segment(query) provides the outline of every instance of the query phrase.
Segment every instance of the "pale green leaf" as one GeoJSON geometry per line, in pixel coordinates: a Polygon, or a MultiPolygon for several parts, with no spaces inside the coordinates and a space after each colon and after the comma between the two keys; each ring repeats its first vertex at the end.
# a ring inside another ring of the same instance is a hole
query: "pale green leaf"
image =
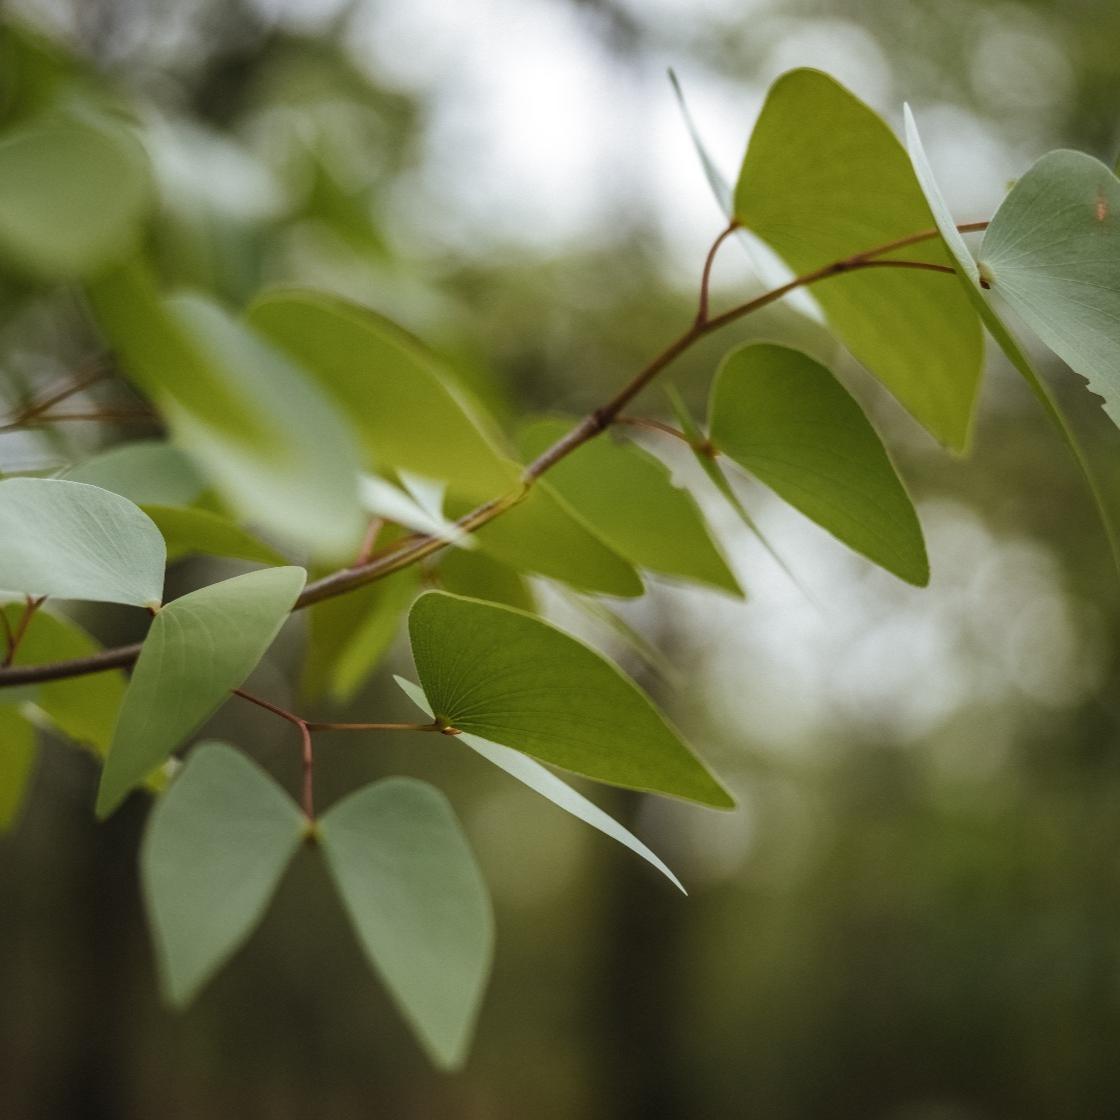
{"type": "MultiPolygon", "coordinates": [[[[558,778],[544,766],[520,752],[464,732],[456,738],[487,760],[573,816],[630,849],[658,870],[685,894],[684,887],[663,861],[636,837],[606,813],[558,778]]],[[[412,682],[395,675],[396,683],[426,715],[433,718],[433,713],[421,688],[412,682]]]]}
{"type": "MultiPolygon", "coordinates": [[[[932,227],[932,216],[903,147],[881,119],[843,87],[821,72],[802,69],[785,74],[773,85],[753,133],[735,191],[735,216],[779,253],[795,273],[802,274],[932,227]]],[[[982,336],[977,316],[951,276],[916,270],[874,267],[823,280],[811,289],[832,327],[851,351],[933,435],[954,450],[966,447],[982,369],[982,336]]],[[[932,240],[890,253],[886,256],[949,265],[950,258],[941,244],[932,240]]]]}
{"type": "Polygon", "coordinates": [[[16,823],[23,806],[32,775],[37,752],[34,729],[13,705],[3,704],[0,708],[0,833],[8,830],[16,823]]]}
{"type": "Polygon", "coordinates": [[[473,549],[477,542],[440,513],[438,509],[428,508],[409,493],[385,479],[374,475],[362,475],[360,482],[360,496],[363,507],[367,513],[391,523],[444,540],[461,548],[473,549]]]}
{"type": "Polygon", "coordinates": [[[295,804],[268,775],[244,755],[224,744],[212,742],[199,745],[151,812],[140,853],[141,882],[165,997],[174,1006],[184,1008],[252,933],[262,917],[282,875],[305,833],[305,820],[295,804]]]}
{"type": "MultiPolygon", "coordinates": [[[[619,443],[603,434],[560,462],[548,472],[549,482],[609,546],[638,567],[712,586],[740,597],[742,592],[723,555],[711,537],[701,513],[691,495],[673,485],[669,471],[657,458],[631,442],[619,443]]],[[[534,459],[571,429],[574,423],[553,419],[537,421],[523,430],[520,442],[524,457],[534,459]]]]}
{"type": "Polygon", "coordinates": [[[155,523],[165,539],[169,561],[193,553],[227,557],[271,565],[283,564],[287,561],[281,554],[226,517],[208,510],[165,505],[145,504],[142,509],[155,523]]]}
{"type": "Polygon", "coordinates": [[[122,495],[138,505],[151,504],[177,506],[189,505],[202,493],[205,484],[188,456],[182,451],[162,441],[144,440],[116,446],[68,469],[62,477],[68,480],[93,484],[122,495]]]}
{"type": "Polygon", "coordinates": [[[165,544],[155,525],[136,505],[119,495],[89,484],[52,479],[11,478],[0,481],[0,589],[37,596],[123,603],[140,606],[158,606],[162,598],[165,561],[165,544]]]}
{"type": "Polygon", "coordinates": [[[97,800],[97,816],[104,817],[114,810],[132,788],[207,719],[247,677],[270,646],[304,586],[306,572],[300,567],[278,567],[253,572],[199,589],[166,605],[155,617],[132,674],[105,763],[97,800]]]}
{"type": "Polygon", "coordinates": [[[494,436],[474,405],[430,352],[400,328],[367,309],[329,294],[303,290],[281,290],[261,296],[248,311],[248,321],[287,351],[319,379],[321,386],[353,417],[364,440],[368,464],[412,471],[422,476],[447,482],[454,493],[478,501],[499,496],[508,486],[508,471],[494,436]]]}
{"type": "Polygon", "coordinates": [[[420,597],[413,606],[409,622],[413,654],[424,691],[438,717],[458,729],[522,751],[554,765],[618,786],[672,795],[723,808],[735,803],[634,683],[592,648],[538,618],[514,609],[433,591],[420,597]]]}
{"type": "Polygon", "coordinates": [[[1104,399],[1105,412],[1120,426],[1120,181],[1105,164],[1083,153],[1057,150],[1042,157],[1012,188],[990,223],[979,249],[979,271],[991,288],[1069,366],[1088,380],[1090,389],[1104,399]]]}
{"type": "Polygon", "coordinates": [[[323,853],[363,951],[435,1064],[449,1070],[464,1062],[490,968],[493,949],[493,920],[486,885],[449,803],[438,790],[414,779],[388,778],[349,795],[323,815],[318,828],[323,853]]]}
{"type": "Polygon", "coordinates": [[[712,389],[709,429],[714,445],[776,493],[849,546],[908,582],[920,585],[928,583],[929,569],[921,529],[911,502],[878,437],[855,400],[828,370],[799,351],[770,344],[755,344],[733,351],[723,362],[712,389]]]}
{"type": "Polygon", "coordinates": [[[138,143],[121,128],[60,120],[45,120],[8,133],[0,142],[0,255],[41,276],[67,278],[89,274],[127,253],[134,244],[151,201],[151,184],[146,158],[138,143]]]}

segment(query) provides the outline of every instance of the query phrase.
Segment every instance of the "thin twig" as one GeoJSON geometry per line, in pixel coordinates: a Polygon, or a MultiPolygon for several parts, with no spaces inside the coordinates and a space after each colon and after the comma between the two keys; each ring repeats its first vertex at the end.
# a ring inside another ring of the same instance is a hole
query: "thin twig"
{"type": "Polygon", "coordinates": [[[2,663],[3,668],[9,668],[27,631],[32,618],[36,611],[45,600],[46,596],[38,597],[26,596],[24,610],[14,629],[10,627],[5,616],[5,626],[8,636],[7,652],[2,663]]]}
{"type": "Polygon", "coordinates": [[[697,324],[703,324],[707,322],[709,311],[710,281],[712,270],[716,256],[720,248],[727,238],[740,228],[738,220],[733,218],[725,229],[720,233],[712,244],[707,255],[702,272],[698,312],[695,320],[697,324]]]}
{"type": "Polygon", "coordinates": [[[612,424],[656,431],[671,436],[693,447],[692,442],[684,432],[662,421],[652,418],[621,415],[614,417],[612,424]]]}

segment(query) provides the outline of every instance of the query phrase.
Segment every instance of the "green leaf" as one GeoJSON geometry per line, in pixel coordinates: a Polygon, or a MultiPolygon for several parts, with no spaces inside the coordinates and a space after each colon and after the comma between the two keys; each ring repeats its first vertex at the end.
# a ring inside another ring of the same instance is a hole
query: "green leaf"
{"type": "Polygon", "coordinates": [[[873,428],[854,399],[828,370],[799,351],[770,344],[755,344],[736,349],[724,360],[712,388],[709,429],[715,445],[724,453],[837,538],[906,581],[922,586],[928,582],[929,568],[920,526],[909,498],[873,428]]]}
{"type": "MultiPolygon", "coordinates": [[[[742,598],[742,591],[714,541],[709,534],[701,512],[689,494],[673,485],[669,471],[657,458],[630,442],[618,443],[605,434],[581,447],[577,453],[562,460],[549,472],[549,482],[606,543],[634,565],[712,586],[742,598]]],[[[552,419],[537,421],[523,430],[520,442],[523,455],[531,461],[571,430],[572,423],[552,419]]]]}
{"type": "Polygon", "coordinates": [[[370,465],[402,469],[448,483],[454,493],[480,502],[500,495],[510,485],[505,459],[476,407],[424,346],[398,327],[365,308],[327,294],[303,290],[281,290],[264,295],[248,310],[248,321],[301,362],[359,426],[370,465]]]}
{"type": "Polygon", "coordinates": [[[152,196],[147,160],[138,143],[121,128],[60,120],[46,120],[11,132],[0,140],[0,254],[28,271],[47,278],[70,278],[89,274],[127,253],[136,240],[152,196]]]}
{"type": "Polygon", "coordinates": [[[957,266],[957,275],[966,294],[978,312],[982,321],[1009,361],[1029,385],[1071,452],[1097,509],[1111,549],[1115,565],[1120,571],[1120,524],[1081,442],[1053,395],[1014,336],[985,296],[980,284],[980,270],[970,253],[945,202],[925,153],[911,110],[906,106],[905,111],[908,146],[918,179],[927,198],[942,240],[957,266]]]}
{"type": "MultiPolygon", "coordinates": [[[[735,216],[775,249],[796,273],[802,274],[931,227],[931,214],[904,149],[882,120],[849,92],[823,73],[802,69],[785,74],[773,85],[753,134],[735,191],[735,216]]],[[[953,278],[925,271],[872,267],[821,281],[811,289],[832,327],[851,351],[935,437],[955,450],[966,447],[982,369],[982,337],[976,315],[953,278]]],[[[928,242],[892,252],[885,257],[947,264],[951,261],[940,243],[928,242]]]]}
{"type": "Polygon", "coordinates": [[[138,505],[150,504],[173,506],[187,506],[202,494],[205,484],[187,454],[163,441],[145,440],[114,447],[68,469],[62,477],[67,480],[93,484],[121,495],[138,505]]]}
{"type": "Polygon", "coordinates": [[[151,813],[140,852],[141,882],[165,997],[174,1007],[184,1008],[246,940],[261,919],[283,873],[304,836],[307,824],[293,801],[265,772],[241,753],[222,743],[208,742],[196,747],[165,795],[158,800],[151,813]]]}
{"type": "Polygon", "coordinates": [[[552,764],[614,785],[676,796],[725,809],[735,803],[634,683],[592,648],[537,618],[515,609],[430,591],[414,603],[409,620],[413,654],[424,691],[437,716],[457,729],[517,749],[552,764]]]}
{"type": "Polygon", "coordinates": [[[141,606],[158,606],[162,598],[165,561],[165,542],[153,522],[135,504],[112,492],[87,484],[53,479],[11,478],[0,481],[0,589],[37,596],[112,602],[141,606]]]}
{"type": "Polygon", "coordinates": [[[279,567],[248,573],[195,591],[167,604],[154,619],[129,682],[101,779],[96,810],[101,818],[112,812],[144,775],[164,761],[178,745],[199,727],[249,675],[271,644],[303,588],[307,573],[300,567],[279,567]]]}
{"type": "MultiPolygon", "coordinates": [[[[560,808],[628,848],[658,870],[686,895],[684,887],[663,861],[636,837],[611,817],[558,778],[543,766],[520,752],[468,733],[456,737],[481,756],[560,808]]],[[[426,715],[433,718],[433,713],[421,688],[412,682],[395,675],[396,683],[426,715]]]]}
{"type": "Polygon", "coordinates": [[[229,519],[208,510],[148,504],[143,507],[144,511],[155,523],[165,539],[169,561],[191,553],[221,556],[272,565],[287,563],[283,556],[229,519]]]}
{"type": "Polygon", "coordinates": [[[439,791],[415,779],[389,778],[348,795],[321,818],[318,831],[327,865],[365,954],[435,1064],[448,1070],[463,1063],[491,965],[493,946],[493,919],[485,883],[450,805],[439,791]]]}
{"type": "MultiPolygon", "coordinates": [[[[526,497],[475,533],[480,546],[497,560],[515,568],[537,573],[569,584],[586,592],[622,597],[639,597],[643,591],[641,579],[630,564],[604,542],[587,523],[544,479],[534,484],[526,497]]],[[[506,491],[511,489],[521,471],[510,463],[506,491]]]]}
{"type": "MultiPolygon", "coordinates": [[[[118,712],[125,692],[126,678],[121,670],[110,670],[98,674],[38,683],[30,705],[66,736],[102,755],[108,750],[118,712]]],[[[74,622],[40,608],[34,615],[22,638],[13,662],[14,666],[28,666],[91,656],[102,647],[74,622]]],[[[22,606],[11,604],[2,609],[13,628],[24,611],[22,606]]]]}
{"type": "Polygon", "coordinates": [[[125,366],[156,402],[178,445],[187,451],[236,516],[260,525],[281,540],[330,560],[349,558],[357,548],[366,524],[358,502],[359,451],[348,422],[290,359],[202,296],[160,301],[142,268],[134,263],[101,277],[88,290],[101,325],[122,356],[125,366]]]}
{"type": "Polygon", "coordinates": [[[533,593],[526,581],[516,570],[478,551],[447,550],[443,554],[435,574],[435,580],[442,589],[463,596],[505,604],[532,613],[536,606],[533,593]]]}
{"type": "Polygon", "coordinates": [[[0,833],[7,831],[16,823],[22,809],[31,779],[37,752],[34,729],[13,705],[0,705],[0,833]]]}
{"type": "Polygon", "coordinates": [[[1090,389],[1103,398],[1106,413],[1120,426],[1120,181],[1105,164],[1083,153],[1057,150],[1042,157],[1014,186],[989,224],[979,251],[979,271],[990,286],[1059,357],[1088,380],[1090,389]]]}

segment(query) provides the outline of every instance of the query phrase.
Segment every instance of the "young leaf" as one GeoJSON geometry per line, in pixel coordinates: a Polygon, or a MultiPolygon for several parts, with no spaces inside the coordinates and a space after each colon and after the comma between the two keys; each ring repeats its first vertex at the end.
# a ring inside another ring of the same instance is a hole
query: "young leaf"
{"type": "Polygon", "coordinates": [[[248,321],[288,352],[317,377],[322,385],[358,424],[370,465],[403,469],[448,483],[456,494],[478,501],[498,496],[509,485],[504,457],[475,409],[429,351],[400,328],[367,309],[329,294],[303,290],[278,290],[260,297],[248,311],[248,321]]]}
{"type": "Polygon", "coordinates": [[[1083,153],[1057,150],[1042,157],[1014,186],[989,224],[980,247],[978,268],[983,279],[1060,358],[1088,380],[1090,389],[1103,398],[1106,413],[1120,426],[1120,181],[1106,165],[1083,153]]]}
{"type": "Polygon", "coordinates": [[[147,159],[138,143],[119,127],[50,119],[13,131],[0,140],[0,254],[35,274],[51,278],[70,278],[89,274],[127,253],[135,241],[152,196],[147,159]]]}
{"type": "Polygon", "coordinates": [[[203,588],[171,602],[156,615],[143,646],[125,696],[101,778],[96,810],[103,819],[119,805],[132,787],[163,760],[228,698],[229,692],[243,682],[272,643],[304,585],[306,573],[299,567],[279,567],[252,572],[203,588]]]}
{"type": "Polygon", "coordinates": [[[280,565],[286,562],[282,555],[226,517],[208,510],[147,503],[142,509],[155,522],[166,542],[169,561],[193,553],[227,557],[271,565],[280,565]]]}
{"type": "Polygon", "coordinates": [[[14,706],[3,704],[0,708],[0,833],[7,831],[15,824],[21,811],[32,775],[36,754],[35,732],[33,728],[14,706]]]}
{"type": "Polygon", "coordinates": [[[770,344],[754,344],[733,351],[723,362],[712,388],[709,429],[716,447],[837,538],[908,582],[923,586],[928,582],[929,570],[921,529],[910,500],[873,428],[856,402],[828,370],[797,350],[770,344]]]}
{"type": "MultiPolygon", "coordinates": [[[[549,472],[549,482],[564,499],[583,516],[600,537],[635,566],[705,584],[742,598],[742,591],[709,532],[696,503],[689,494],[673,485],[669,471],[657,458],[631,442],[617,444],[606,434],[583,446],[577,454],[564,459],[549,472]]],[[[562,420],[540,420],[523,429],[520,442],[523,455],[531,461],[564,435],[573,425],[562,420]]]]}
{"type": "Polygon", "coordinates": [[[438,509],[427,508],[408,492],[385,479],[374,475],[362,475],[360,482],[360,494],[363,507],[367,513],[391,523],[448,541],[461,548],[475,548],[477,542],[441,514],[438,509]]]}
{"type": "Polygon", "coordinates": [[[456,728],[517,749],[552,764],[610,784],[676,796],[723,809],[735,803],[636,685],[610,662],[588,646],[539,619],[518,610],[431,591],[414,603],[409,620],[413,655],[424,691],[436,715],[456,728]]]}
{"type": "MultiPolygon", "coordinates": [[[[520,752],[464,732],[458,739],[484,758],[560,808],[628,848],[659,871],[683,893],[687,894],[679,880],[661,859],[635,836],[602,810],[558,778],[544,766],[520,752]]],[[[421,688],[412,682],[395,675],[396,683],[426,715],[433,718],[433,713],[421,688]]]]}
{"type": "Polygon", "coordinates": [[[165,997],[174,1007],[184,1008],[248,938],[261,919],[281,877],[305,833],[306,822],[294,802],[263,770],[241,753],[222,743],[208,742],[196,747],[168,790],[155,804],[148,821],[140,855],[141,882],[165,997]]]}
{"type": "MultiPolygon", "coordinates": [[[[876,114],[826,74],[805,69],[788,72],[773,85],[752,136],[735,191],[735,217],[772,246],[798,274],[930,228],[931,214],[902,145],[876,114]]],[[[812,288],[828,320],[849,349],[935,437],[954,450],[966,447],[982,368],[982,336],[976,314],[951,277],[918,270],[871,268],[824,280],[812,288]]],[[[951,261],[941,244],[929,241],[885,256],[947,265],[951,261]]]]}
{"type": "Polygon", "coordinates": [[[331,561],[350,557],[358,547],[365,524],[358,501],[359,454],[349,422],[290,359],[202,296],[160,300],[144,270],[134,262],[98,278],[88,289],[99,321],[131,373],[156,401],[178,445],[187,451],[238,517],[253,521],[283,540],[331,561]]]}
{"type": "Polygon", "coordinates": [[[94,485],[53,479],[11,478],[0,481],[0,589],[38,596],[112,602],[142,606],[158,606],[162,598],[166,554],[163,538],[150,518],[129,500],[94,485]]]}
{"type": "Polygon", "coordinates": [[[138,505],[151,504],[170,506],[187,506],[202,493],[205,484],[187,454],[163,441],[143,440],[114,447],[68,469],[62,477],[67,480],[93,484],[121,495],[138,505]]]}
{"type": "Polygon", "coordinates": [[[485,883],[450,805],[439,791],[414,779],[390,778],[350,794],[321,817],[318,828],[323,854],[363,950],[435,1064],[448,1070],[463,1063],[491,965],[493,945],[493,919],[485,883]]]}

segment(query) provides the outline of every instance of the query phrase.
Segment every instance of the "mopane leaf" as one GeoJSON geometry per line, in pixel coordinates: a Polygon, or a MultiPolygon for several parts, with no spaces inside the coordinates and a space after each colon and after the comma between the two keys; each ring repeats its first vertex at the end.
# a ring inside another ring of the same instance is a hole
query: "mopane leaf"
{"type": "Polygon", "coordinates": [[[875,432],[855,400],[827,369],[798,351],[770,344],[755,344],[733,351],[723,362],[712,389],[709,430],[716,447],[837,538],[906,581],[922,586],[928,582],[929,568],[920,526],[911,502],[875,432]]]}
{"type": "Polygon", "coordinates": [[[0,255],[41,276],[67,278],[90,274],[110,261],[127,253],[135,241],[152,196],[146,158],[139,144],[120,128],[52,119],[13,131],[0,140],[0,255]]]}
{"type": "Polygon", "coordinates": [[[169,561],[193,553],[227,557],[270,565],[285,564],[285,557],[226,517],[208,510],[164,505],[147,504],[142,509],[154,521],[165,539],[169,561]]]}
{"type": "MultiPolygon", "coordinates": [[[[775,249],[798,275],[927,229],[934,223],[903,146],[874,112],[825,74],[803,68],[784,75],[773,85],[751,139],[735,192],[735,216],[775,249]]],[[[856,358],[869,368],[934,436],[953,449],[966,447],[982,366],[982,337],[976,314],[952,277],[924,271],[872,267],[815,283],[812,291],[833,328],[856,358]]],[[[884,257],[947,264],[951,261],[942,244],[933,241],[898,249],[884,257]]]]}
{"type": "Polygon", "coordinates": [[[141,881],[165,996],[175,1007],[184,1008],[249,936],[262,917],[282,875],[305,833],[306,823],[295,803],[266,773],[244,755],[223,743],[209,742],[196,747],[166,793],[154,804],[140,852],[141,881]]]}
{"type": "Polygon", "coordinates": [[[297,359],[354,419],[364,440],[369,465],[402,469],[447,482],[455,493],[479,501],[499,496],[509,484],[504,459],[474,406],[430,352],[402,329],[365,308],[321,292],[282,289],[259,298],[249,310],[248,321],[297,359]]]}
{"type": "Polygon", "coordinates": [[[21,811],[32,775],[36,755],[35,730],[13,705],[3,704],[0,708],[0,832],[6,831],[14,825],[21,811]]]}
{"type": "MultiPolygon", "coordinates": [[[[669,471],[657,458],[632,443],[618,443],[603,434],[560,462],[549,473],[549,483],[591,526],[602,539],[633,565],[709,585],[742,597],[742,591],[710,534],[696,503],[689,494],[673,485],[669,471]]],[[[564,435],[574,424],[561,420],[541,420],[530,425],[521,433],[521,451],[531,461],[564,435]]]]}
{"type": "MultiPolygon", "coordinates": [[[[631,850],[659,871],[684,893],[683,885],[659,857],[636,837],[606,813],[562,781],[542,765],[520,752],[464,732],[456,738],[483,757],[562,809],[631,850]]],[[[421,688],[412,682],[395,675],[397,684],[421,710],[431,718],[433,713],[421,688]]]]}
{"type": "MultiPolygon", "coordinates": [[[[38,683],[29,704],[67,737],[103,756],[108,749],[117,715],[126,688],[126,677],[118,669],[91,675],[38,683]]],[[[33,617],[23,636],[13,662],[18,667],[91,656],[102,647],[71,620],[51,614],[41,607],[33,617]]],[[[15,627],[23,610],[22,605],[10,604],[2,609],[11,626],[15,627]]]]}
{"type": "Polygon", "coordinates": [[[170,506],[187,506],[203,492],[205,484],[188,456],[181,450],[161,441],[143,440],[114,447],[70,468],[63,476],[67,480],[93,484],[122,495],[138,505],[151,504],[170,506]]]}
{"type": "Polygon", "coordinates": [[[431,786],[413,779],[389,778],[349,795],[323,815],[318,827],[323,853],[362,948],[433,1061],[442,1068],[456,1068],[464,1061],[491,964],[493,944],[493,919],[485,883],[453,812],[445,797],[431,786]]]}
{"type": "Polygon", "coordinates": [[[197,590],[166,605],[154,619],[129,683],[102,774],[97,803],[97,815],[104,818],[119,805],[132,787],[163,760],[228,698],[229,692],[243,682],[268,649],[303,588],[307,573],[299,567],[279,567],[249,573],[197,590]]]}
{"type": "Polygon", "coordinates": [[[437,717],[460,730],[514,748],[558,766],[614,785],[677,796],[724,809],[735,803],[635,684],[609,661],[583,643],[539,619],[515,609],[431,591],[414,603],[409,621],[413,654],[424,691],[437,717]]]}
{"type": "Polygon", "coordinates": [[[330,560],[348,558],[358,547],[365,523],[358,501],[359,455],[349,423],[292,360],[202,296],[159,300],[142,268],[133,263],[101,277],[88,289],[99,321],[131,373],[157,402],[178,446],[187,451],[235,514],[262,526],[279,539],[330,560]]]}
{"type": "Polygon", "coordinates": [[[1120,181],[1105,164],[1083,153],[1057,150],[1042,157],[1014,186],[989,224],[979,251],[979,272],[986,282],[1059,357],[1088,380],[1090,388],[1104,399],[1105,412],[1120,426],[1120,181]]]}
{"type": "Polygon", "coordinates": [[[435,582],[441,589],[463,596],[501,603],[530,612],[536,610],[534,595],[526,580],[515,569],[496,560],[480,551],[447,550],[443,554],[434,575],[435,582]]]}
{"type": "Polygon", "coordinates": [[[0,481],[0,589],[37,596],[123,603],[140,606],[158,606],[162,599],[165,558],[164,540],[150,518],[126,498],[93,485],[53,479],[11,478],[0,481]]]}

